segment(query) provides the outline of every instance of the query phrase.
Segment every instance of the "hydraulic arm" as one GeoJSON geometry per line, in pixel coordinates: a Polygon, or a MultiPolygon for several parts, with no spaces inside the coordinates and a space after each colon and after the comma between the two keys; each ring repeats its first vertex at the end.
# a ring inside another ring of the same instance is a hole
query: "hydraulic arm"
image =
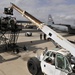
{"type": "Polygon", "coordinates": [[[63,37],[50,28],[45,24],[40,21],[27,12],[25,11],[24,11],[15,5],[16,4],[11,3],[12,6],[11,7],[18,11],[21,15],[22,13],[22,16],[26,17],[28,19],[33,23],[42,31],[48,36],[62,47],[67,50],[70,51],[73,56],[75,56],[75,46],[72,44],[67,40],[63,37]]]}

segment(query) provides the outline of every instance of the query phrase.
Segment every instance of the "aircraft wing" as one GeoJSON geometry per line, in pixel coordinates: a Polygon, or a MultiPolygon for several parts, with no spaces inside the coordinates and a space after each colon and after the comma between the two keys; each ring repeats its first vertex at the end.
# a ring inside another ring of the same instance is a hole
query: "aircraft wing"
{"type": "Polygon", "coordinates": [[[17,23],[33,23],[29,21],[17,20],[17,23]]]}
{"type": "Polygon", "coordinates": [[[67,24],[63,24],[59,23],[61,24],[55,24],[53,25],[58,25],[62,26],[71,27],[71,25],[67,24]]]}

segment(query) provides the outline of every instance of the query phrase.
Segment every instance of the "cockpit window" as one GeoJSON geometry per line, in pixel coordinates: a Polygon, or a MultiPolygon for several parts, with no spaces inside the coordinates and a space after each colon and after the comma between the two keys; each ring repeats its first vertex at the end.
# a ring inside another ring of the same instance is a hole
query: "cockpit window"
{"type": "Polygon", "coordinates": [[[55,63],[55,54],[52,52],[47,52],[45,56],[44,57],[44,61],[48,63],[51,63],[53,66],[55,63]]]}
{"type": "Polygon", "coordinates": [[[45,53],[43,60],[45,60],[50,57],[51,53],[49,50],[47,53],[46,51],[46,55],[45,53]]]}
{"type": "Polygon", "coordinates": [[[57,54],[56,56],[55,65],[57,69],[60,69],[66,72],[70,72],[69,73],[72,71],[71,68],[70,64],[67,58],[65,57],[61,54],[57,54]]]}
{"type": "Polygon", "coordinates": [[[59,55],[57,55],[57,64],[58,68],[64,69],[65,68],[64,57],[59,55]]]}

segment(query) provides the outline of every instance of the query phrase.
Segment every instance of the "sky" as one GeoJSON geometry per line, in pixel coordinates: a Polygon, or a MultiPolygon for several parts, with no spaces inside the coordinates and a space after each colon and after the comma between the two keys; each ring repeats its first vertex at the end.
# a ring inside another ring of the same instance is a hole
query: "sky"
{"type": "MultiPolygon", "coordinates": [[[[53,19],[55,23],[75,23],[74,20],[75,22],[75,0],[0,0],[0,16],[5,16],[3,13],[3,9],[6,7],[10,7],[10,2],[15,4],[22,9],[28,12],[34,16],[38,19],[46,23],[48,22],[48,18],[49,14],[52,15],[53,19]]],[[[14,9],[14,16],[19,20],[27,20],[20,15],[22,14],[20,14],[16,11],[14,9]]]]}

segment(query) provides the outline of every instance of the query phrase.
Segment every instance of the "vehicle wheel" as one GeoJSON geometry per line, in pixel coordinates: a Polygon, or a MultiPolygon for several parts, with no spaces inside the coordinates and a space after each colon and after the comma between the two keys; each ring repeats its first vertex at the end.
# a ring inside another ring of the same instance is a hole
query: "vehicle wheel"
{"type": "Polygon", "coordinates": [[[27,63],[27,65],[29,72],[33,75],[43,75],[41,71],[40,62],[36,57],[33,57],[29,59],[27,63]]]}

